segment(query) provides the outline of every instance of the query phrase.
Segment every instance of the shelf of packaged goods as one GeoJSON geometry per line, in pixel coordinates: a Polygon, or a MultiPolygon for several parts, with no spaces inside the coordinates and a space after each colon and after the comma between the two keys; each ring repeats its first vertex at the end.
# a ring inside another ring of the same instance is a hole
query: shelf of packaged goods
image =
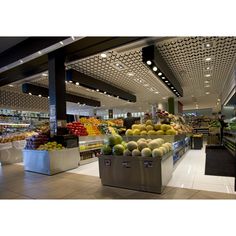
{"type": "Polygon", "coordinates": [[[0,126],[3,126],[9,128],[26,128],[30,126],[30,124],[22,124],[8,123],[0,123],[0,126]]]}

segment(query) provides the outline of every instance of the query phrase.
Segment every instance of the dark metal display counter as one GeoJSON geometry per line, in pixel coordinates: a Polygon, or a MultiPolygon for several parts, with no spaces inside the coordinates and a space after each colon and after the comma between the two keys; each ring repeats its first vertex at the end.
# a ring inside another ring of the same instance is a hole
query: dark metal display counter
{"type": "Polygon", "coordinates": [[[173,167],[173,159],[172,152],[169,152],[161,158],[143,157],[109,156],[99,156],[99,171],[102,184],[105,185],[136,190],[149,192],[160,193],[164,190],[164,188],[172,177],[173,167]]]}

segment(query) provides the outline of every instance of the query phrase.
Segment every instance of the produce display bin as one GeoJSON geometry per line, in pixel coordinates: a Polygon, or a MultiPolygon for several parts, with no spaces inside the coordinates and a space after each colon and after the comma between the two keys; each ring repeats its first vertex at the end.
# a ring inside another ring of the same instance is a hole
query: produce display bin
{"type": "Polygon", "coordinates": [[[25,171],[29,171],[48,175],[52,175],[58,173],[72,169],[77,168],[80,160],[80,156],[78,147],[76,148],[71,148],[59,150],[52,151],[38,150],[23,150],[24,164],[25,171]]]}
{"type": "Polygon", "coordinates": [[[110,186],[142,191],[158,193],[162,193],[162,192],[172,176],[173,168],[173,159],[172,152],[169,152],[161,158],[144,157],[116,156],[105,155],[99,157],[99,171],[102,184],[110,186]]]}
{"type": "Polygon", "coordinates": [[[161,138],[166,142],[172,142],[170,143],[175,142],[183,139],[187,136],[184,134],[180,134],[176,135],[149,135],[141,136],[143,135],[131,136],[124,136],[122,137],[124,141],[136,141],[141,138],[150,139],[154,139],[161,138]]]}
{"type": "Polygon", "coordinates": [[[26,142],[25,140],[21,140],[19,141],[15,141],[7,143],[1,144],[0,147],[0,161],[2,165],[12,164],[14,163],[18,163],[23,161],[23,158],[22,151],[26,144],[26,142]]]}

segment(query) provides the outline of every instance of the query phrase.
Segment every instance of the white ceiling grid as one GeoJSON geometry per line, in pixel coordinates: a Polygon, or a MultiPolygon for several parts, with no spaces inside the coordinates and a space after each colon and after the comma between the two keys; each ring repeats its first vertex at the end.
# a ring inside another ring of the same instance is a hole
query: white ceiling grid
{"type": "MultiPolygon", "coordinates": [[[[171,70],[179,81],[184,91],[184,97],[179,99],[184,105],[184,109],[194,109],[197,102],[199,109],[207,107],[213,107],[222,92],[223,86],[228,77],[230,77],[235,65],[236,59],[236,37],[177,37],[156,41],[156,45],[161,54],[171,70]],[[209,80],[209,87],[206,86],[205,80],[209,80]],[[205,47],[206,43],[212,44],[209,48],[205,47]],[[210,61],[204,61],[208,57],[212,57],[210,61]],[[205,77],[206,74],[210,74],[210,77],[205,77]],[[207,96],[206,92],[211,92],[207,96]]],[[[103,109],[113,108],[115,107],[123,111],[125,108],[129,109],[145,110],[149,109],[149,105],[165,101],[167,101],[162,99],[173,95],[171,91],[163,85],[142,61],[142,55],[141,48],[148,45],[144,44],[134,48],[127,46],[127,50],[119,51],[119,48],[112,51],[107,52],[107,57],[103,58],[98,54],[70,63],[66,65],[67,69],[72,68],[80,72],[111,84],[137,96],[137,102],[133,104],[99,92],[90,90],[83,87],[68,83],[66,85],[66,90],[71,93],[100,101],[103,109]],[[124,69],[118,70],[114,65],[119,62],[123,64],[124,69]]],[[[48,87],[48,77],[39,75],[27,82],[48,87]]],[[[20,82],[14,88],[4,87],[5,90],[13,89],[21,92],[20,82]]]]}
{"type": "MultiPolygon", "coordinates": [[[[196,97],[204,96],[208,90],[211,94],[215,94],[219,95],[222,91],[222,85],[230,75],[235,64],[236,56],[236,37],[187,37],[183,38],[177,38],[157,43],[157,47],[170,68],[181,84],[184,91],[184,97],[190,97],[193,95],[196,97]],[[206,88],[204,80],[209,80],[210,87],[206,88]],[[207,43],[213,44],[208,48],[202,46],[207,43]],[[209,57],[213,59],[209,61],[204,60],[209,57]],[[206,74],[211,74],[211,77],[205,77],[206,74]],[[207,70],[208,66],[210,70],[207,70]]],[[[205,101],[205,105],[210,106],[210,104],[205,101]]]]}

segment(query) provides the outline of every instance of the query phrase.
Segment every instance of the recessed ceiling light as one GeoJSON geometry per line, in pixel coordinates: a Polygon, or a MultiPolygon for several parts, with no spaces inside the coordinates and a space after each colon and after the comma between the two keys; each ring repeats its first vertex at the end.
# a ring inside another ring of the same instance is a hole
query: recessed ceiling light
{"type": "Polygon", "coordinates": [[[61,40],[60,43],[61,45],[65,45],[64,44],[61,40]]]}
{"type": "Polygon", "coordinates": [[[205,61],[211,61],[213,59],[211,57],[207,57],[206,59],[205,57],[205,61]]]}
{"type": "Polygon", "coordinates": [[[42,95],[40,94],[37,96],[42,97],[42,95]]]}
{"type": "Polygon", "coordinates": [[[11,84],[7,85],[10,87],[15,87],[11,84]]]}
{"type": "Polygon", "coordinates": [[[106,58],[107,56],[107,54],[106,53],[102,53],[99,55],[103,58],[106,58]]]}
{"type": "Polygon", "coordinates": [[[155,94],[159,94],[158,90],[157,92],[156,90],[155,94]]]}
{"type": "Polygon", "coordinates": [[[168,80],[165,80],[165,83],[168,83],[168,80]]]}
{"type": "Polygon", "coordinates": [[[153,63],[149,60],[145,63],[147,63],[147,65],[151,65],[153,63]]]}
{"type": "Polygon", "coordinates": [[[51,96],[48,96],[48,100],[50,97],[51,96]]]}
{"type": "Polygon", "coordinates": [[[106,94],[106,91],[104,91],[104,94],[106,94]]]}
{"type": "Polygon", "coordinates": [[[163,75],[162,79],[164,80],[165,78],[163,75]]]}
{"type": "Polygon", "coordinates": [[[211,46],[208,42],[206,45],[206,47],[210,47],[211,46]]]}
{"type": "Polygon", "coordinates": [[[159,71],[158,76],[161,76],[163,74],[160,72],[159,71]]]}
{"type": "Polygon", "coordinates": [[[42,76],[46,77],[48,74],[46,73],[42,73],[42,76]]]}
{"type": "Polygon", "coordinates": [[[70,83],[74,82],[70,80],[69,83],[70,83]]]}
{"type": "Polygon", "coordinates": [[[33,94],[29,92],[29,95],[31,95],[33,94]]]}
{"type": "Polygon", "coordinates": [[[40,51],[38,51],[38,54],[41,55],[43,53],[40,51]]]}
{"type": "Polygon", "coordinates": [[[99,92],[99,89],[96,89],[97,92],[99,92]]]}
{"type": "Polygon", "coordinates": [[[173,85],[171,88],[172,89],[174,89],[173,85]]]}
{"type": "Polygon", "coordinates": [[[206,92],[207,95],[211,93],[210,92],[206,92]]]}
{"type": "Polygon", "coordinates": [[[210,74],[206,74],[205,77],[210,77],[212,75],[210,74]]]}
{"type": "Polygon", "coordinates": [[[157,67],[155,65],[153,68],[153,71],[157,71],[157,67]]]}
{"type": "Polygon", "coordinates": [[[79,82],[76,82],[76,85],[79,85],[79,82]]]}
{"type": "Polygon", "coordinates": [[[20,60],[20,63],[23,63],[23,60],[20,60]]]}
{"type": "Polygon", "coordinates": [[[175,88],[173,91],[176,92],[175,88]]]}
{"type": "Polygon", "coordinates": [[[132,72],[128,72],[127,75],[130,76],[134,76],[134,73],[132,72]]]}
{"type": "Polygon", "coordinates": [[[220,102],[220,99],[217,99],[218,102],[220,102]]]}
{"type": "Polygon", "coordinates": [[[205,81],[203,82],[205,83],[209,83],[209,81],[207,80],[205,81]]]}

